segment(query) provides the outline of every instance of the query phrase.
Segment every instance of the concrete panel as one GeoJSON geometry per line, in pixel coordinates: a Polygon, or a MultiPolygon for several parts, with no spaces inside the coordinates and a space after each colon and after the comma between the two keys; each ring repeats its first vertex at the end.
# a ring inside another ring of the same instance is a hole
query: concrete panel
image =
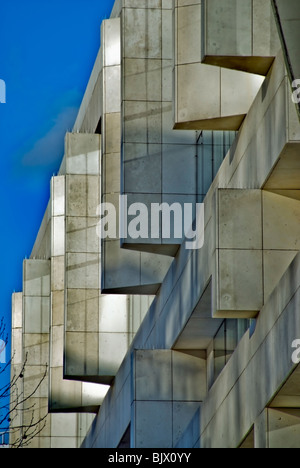
{"type": "Polygon", "coordinates": [[[105,67],[109,67],[119,65],[121,60],[120,53],[120,19],[118,18],[107,20],[102,22],[102,44],[104,44],[103,51],[103,62],[105,67]]]}
{"type": "Polygon", "coordinates": [[[114,113],[109,113],[105,115],[105,156],[104,160],[106,161],[108,154],[115,153],[120,153],[121,147],[121,131],[120,127],[121,123],[120,118],[120,112],[116,112],[114,113]]]}
{"type": "Polygon", "coordinates": [[[259,190],[219,190],[218,194],[219,198],[219,224],[218,228],[219,232],[219,239],[218,244],[221,249],[251,249],[262,250],[262,192],[259,190]]]}
{"type": "Polygon", "coordinates": [[[272,250],[280,250],[282,249],[295,251],[300,249],[300,226],[299,222],[300,212],[300,205],[299,201],[268,192],[264,192],[263,196],[264,210],[264,248],[272,250]]]}
{"type": "Polygon", "coordinates": [[[50,305],[50,262],[46,260],[24,260],[23,279],[23,286],[24,294],[23,298],[24,318],[24,333],[49,333],[50,305]]]}
{"type": "Polygon", "coordinates": [[[105,158],[105,166],[104,170],[105,175],[104,182],[104,192],[107,193],[112,193],[110,192],[118,193],[120,189],[121,167],[120,154],[116,152],[116,153],[107,154],[105,158]]]}
{"type": "Polygon", "coordinates": [[[123,83],[124,88],[123,93],[123,99],[126,101],[146,101],[149,99],[153,101],[161,101],[161,94],[162,68],[161,60],[149,59],[133,59],[129,58],[124,60],[123,83]]]}
{"type": "Polygon", "coordinates": [[[107,378],[107,383],[111,383],[112,378],[114,377],[118,370],[127,352],[132,340],[133,336],[126,332],[122,333],[104,333],[100,332],[98,336],[99,350],[99,366],[98,375],[104,377],[98,379],[104,383],[105,383],[107,378]]]}
{"type": "Polygon", "coordinates": [[[156,350],[151,352],[147,351],[136,351],[135,356],[135,365],[133,377],[135,383],[134,387],[135,393],[134,399],[139,400],[172,401],[172,357],[170,351],[156,350]]]}
{"type": "Polygon", "coordinates": [[[257,75],[250,75],[246,73],[234,70],[223,70],[218,67],[213,67],[199,62],[183,65],[176,66],[176,100],[175,129],[200,130],[238,130],[240,127],[264,79],[257,75]],[[199,89],[199,81],[202,85],[199,89]]]}
{"type": "Polygon", "coordinates": [[[217,309],[216,316],[220,317],[224,314],[230,318],[230,312],[235,311],[241,318],[248,317],[255,317],[260,310],[263,304],[263,286],[262,279],[263,264],[262,251],[240,250],[220,250],[218,259],[219,267],[219,273],[218,277],[219,285],[219,306],[217,309]]]}
{"type": "Polygon", "coordinates": [[[282,277],[298,253],[298,251],[281,250],[265,250],[264,253],[264,289],[265,301],[267,300],[282,277]]]}
{"type": "Polygon", "coordinates": [[[175,11],[176,32],[177,34],[176,40],[177,48],[177,63],[180,64],[192,63],[201,61],[201,27],[200,29],[201,21],[201,2],[193,2],[189,1],[186,5],[178,6],[175,11]]]}
{"type": "Polygon", "coordinates": [[[226,2],[219,0],[204,0],[202,4],[202,61],[205,63],[244,71],[263,75],[267,74],[279,49],[279,42],[276,36],[274,26],[274,19],[272,14],[270,1],[267,5],[263,0],[226,0],[226,2]]]}
{"type": "Polygon", "coordinates": [[[300,428],[300,409],[268,409],[268,432],[269,448],[275,449],[282,448],[300,448],[299,432],[300,428]]]}
{"type": "Polygon", "coordinates": [[[173,402],[173,447],[182,448],[186,448],[193,447],[195,442],[199,436],[200,421],[199,420],[199,410],[200,404],[197,402],[173,402]],[[184,440],[189,443],[184,446],[184,440]]]}
{"type": "Polygon", "coordinates": [[[23,316],[22,301],[23,297],[22,293],[14,293],[12,296],[12,328],[14,329],[18,329],[22,328],[23,324],[23,316]]]}
{"type": "Polygon", "coordinates": [[[51,202],[52,200],[51,206],[51,210],[52,216],[63,216],[65,212],[65,177],[63,176],[56,176],[58,177],[53,177],[51,180],[51,202]]]}
{"type": "Polygon", "coordinates": [[[66,173],[70,175],[81,175],[85,174],[90,175],[98,175],[100,171],[100,147],[101,137],[98,135],[83,133],[67,133],[65,139],[65,149],[66,169],[66,173]]]}
{"type": "Polygon", "coordinates": [[[63,256],[65,251],[65,220],[64,216],[55,216],[52,220],[52,255],[55,256],[63,256]]]}
{"type": "Polygon", "coordinates": [[[105,91],[104,98],[104,109],[106,113],[114,113],[119,112],[121,103],[121,96],[120,75],[121,71],[119,66],[115,66],[111,67],[105,67],[103,72],[104,78],[104,87],[105,91]],[[118,82],[118,86],[116,85],[118,82]]]}
{"type": "Polygon", "coordinates": [[[46,260],[24,260],[23,277],[24,286],[23,290],[25,296],[48,297],[50,294],[50,288],[49,284],[50,280],[50,262],[46,260]]]}
{"type": "Polygon", "coordinates": [[[67,290],[66,307],[67,305],[66,329],[69,331],[74,331],[91,332],[97,329],[99,321],[99,288],[94,289],[82,288],[78,289],[73,289],[71,288],[67,290]]]}
{"type": "Polygon", "coordinates": [[[64,345],[63,347],[64,339],[64,330],[63,326],[52,326],[50,332],[51,345],[50,354],[50,359],[51,367],[54,368],[61,367],[61,369],[63,365],[63,361],[64,345]]]}
{"type": "Polygon", "coordinates": [[[97,176],[71,175],[71,176],[66,175],[66,203],[67,215],[76,217],[85,216],[95,217],[97,212],[97,208],[100,202],[99,181],[99,177],[97,176]]]}
{"type": "MultiPolygon", "coordinates": [[[[182,434],[179,440],[175,443],[174,443],[174,447],[179,448],[201,448],[200,443],[200,417],[201,407],[194,414],[189,424],[185,429],[182,434]]],[[[187,413],[193,408],[193,404],[188,404],[186,403],[181,406],[187,413]]],[[[174,414],[174,421],[175,419],[175,412],[174,414]]],[[[177,440],[174,438],[174,442],[177,440]]]]}
{"type": "Polygon", "coordinates": [[[156,401],[136,401],[133,405],[134,420],[132,446],[134,448],[172,448],[172,427],[169,423],[172,417],[172,402],[156,401]]]}
{"type": "Polygon", "coordinates": [[[207,392],[206,369],[206,359],[192,356],[191,355],[174,351],[172,354],[172,367],[173,371],[172,375],[173,383],[173,392],[172,399],[176,401],[202,401],[205,397],[207,392]]]}
{"type": "Polygon", "coordinates": [[[55,291],[51,293],[51,305],[52,317],[51,315],[52,326],[59,326],[64,324],[64,291],[55,291]]]}
{"type": "MultiPolygon", "coordinates": [[[[203,65],[199,62],[194,64],[190,64],[183,66],[178,66],[177,71],[177,111],[176,122],[194,122],[200,120],[204,120],[217,118],[221,116],[220,101],[220,68],[203,65]],[[199,86],[199,83],[205,83],[205,86],[199,86]],[[197,92],[195,93],[196,88],[197,92]]],[[[199,126],[199,130],[204,129],[199,126]]]]}
{"type": "Polygon", "coordinates": [[[162,14],[160,8],[152,9],[149,5],[147,9],[135,8],[126,8],[123,10],[122,21],[123,34],[126,39],[123,52],[126,58],[149,58],[160,59],[162,51],[161,48],[161,39],[162,35],[161,26],[161,20],[162,14]],[[145,36],[145,25],[147,25],[148,34],[145,36]]]}
{"type": "Polygon", "coordinates": [[[52,261],[51,262],[51,285],[52,291],[60,291],[64,290],[65,282],[65,260],[64,256],[59,256],[61,257],[53,257],[52,261]]]}
{"type": "Polygon", "coordinates": [[[196,185],[196,167],[197,161],[195,155],[195,145],[163,145],[162,166],[162,172],[163,176],[162,185],[163,194],[174,193],[175,187],[177,187],[177,194],[188,194],[193,195],[197,192],[196,185]]]}
{"type": "Polygon", "coordinates": [[[81,289],[99,289],[100,281],[100,268],[99,270],[100,255],[95,253],[68,253],[66,257],[67,281],[67,288],[74,289],[78,288],[81,289]]]}
{"type": "Polygon", "coordinates": [[[242,115],[247,113],[258,92],[264,81],[264,78],[258,75],[255,75],[244,72],[238,72],[234,70],[222,69],[221,67],[221,117],[225,117],[233,115],[242,115]]]}
{"type": "Polygon", "coordinates": [[[127,296],[109,295],[101,295],[100,300],[99,332],[108,333],[120,333],[125,332],[128,328],[128,311],[129,299],[127,296]]]}
{"type": "Polygon", "coordinates": [[[77,422],[77,417],[75,414],[71,414],[67,416],[63,415],[52,415],[51,418],[51,423],[53,432],[55,433],[57,437],[73,437],[77,436],[76,430],[77,422]]]}
{"type": "Polygon", "coordinates": [[[93,253],[99,251],[99,245],[100,241],[97,235],[95,235],[97,226],[99,221],[98,218],[84,217],[68,217],[66,220],[67,224],[66,229],[66,241],[67,239],[66,251],[70,253],[84,252],[89,253],[93,253]]]}
{"type": "Polygon", "coordinates": [[[49,358],[49,334],[47,333],[43,334],[39,333],[33,334],[35,333],[28,333],[30,334],[25,333],[23,337],[24,348],[26,349],[27,357],[27,362],[29,366],[37,366],[42,364],[47,365],[49,358]]]}
{"type": "Polygon", "coordinates": [[[104,258],[109,258],[111,262],[105,264],[105,269],[102,275],[102,289],[104,292],[113,289],[120,289],[124,288],[129,284],[135,286],[140,284],[140,274],[139,270],[140,262],[140,252],[131,252],[119,249],[119,240],[114,241],[105,242],[104,249],[104,258]]]}
{"type": "Polygon", "coordinates": [[[221,0],[209,0],[204,3],[205,13],[204,22],[205,20],[206,41],[207,55],[219,55],[223,56],[240,55],[250,56],[252,51],[251,48],[252,26],[252,0],[246,0],[239,1],[233,0],[226,1],[226,5],[221,0]]]}
{"type": "Polygon", "coordinates": [[[157,145],[158,149],[157,154],[150,156],[152,157],[139,158],[135,160],[125,162],[123,169],[125,177],[124,178],[124,187],[125,193],[161,193],[162,189],[161,172],[162,174],[162,161],[160,149],[160,145],[157,145]]]}
{"type": "Polygon", "coordinates": [[[71,332],[67,332],[65,340],[65,353],[66,359],[64,369],[64,375],[69,376],[77,377],[77,379],[91,377],[98,376],[98,370],[99,366],[98,361],[98,352],[99,346],[98,337],[98,333],[71,332]]]}

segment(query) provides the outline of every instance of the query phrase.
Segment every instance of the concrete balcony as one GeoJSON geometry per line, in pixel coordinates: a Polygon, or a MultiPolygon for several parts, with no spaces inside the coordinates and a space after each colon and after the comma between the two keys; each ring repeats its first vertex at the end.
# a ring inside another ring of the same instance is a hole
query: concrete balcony
{"type": "MultiPolygon", "coordinates": [[[[219,22],[222,22],[222,27],[227,27],[223,24],[224,18],[223,10],[228,13],[228,5],[221,2],[220,7],[212,6],[210,1],[206,3],[200,1],[175,2],[174,20],[175,40],[174,94],[174,129],[189,130],[238,130],[250,108],[255,97],[263,81],[263,77],[244,72],[238,67],[233,66],[228,57],[222,57],[227,68],[223,68],[222,62],[218,63],[210,57],[203,61],[202,52],[205,30],[205,21],[206,9],[214,11],[217,19],[220,14],[219,22]]],[[[233,35],[235,31],[231,18],[230,31],[233,35]]],[[[209,25],[209,33],[213,34],[211,21],[209,25]]],[[[240,7],[243,2],[239,2],[237,12],[240,7]]],[[[273,57],[268,67],[272,65],[273,57]]],[[[251,73],[258,73],[254,69],[251,73]]],[[[229,8],[229,13],[233,12],[229,8]]]]}
{"type": "Polygon", "coordinates": [[[279,50],[279,41],[271,5],[271,1],[259,0],[202,0],[202,62],[207,64],[219,66],[266,76],[279,50]]]}

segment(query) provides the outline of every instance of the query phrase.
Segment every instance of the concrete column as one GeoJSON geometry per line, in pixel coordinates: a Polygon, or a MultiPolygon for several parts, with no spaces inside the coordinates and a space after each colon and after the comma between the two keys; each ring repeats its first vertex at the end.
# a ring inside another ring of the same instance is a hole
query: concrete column
{"type": "Polygon", "coordinates": [[[24,397],[26,400],[23,407],[23,425],[28,429],[32,423],[37,424],[41,431],[30,443],[30,448],[35,448],[50,447],[50,422],[49,417],[45,418],[48,413],[48,378],[43,378],[49,366],[49,334],[50,312],[50,260],[24,260],[23,271],[23,362],[26,363],[23,381],[24,397]]]}
{"type": "Polygon", "coordinates": [[[65,253],[65,295],[66,299],[65,310],[66,317],[65,326],[66,337],[65,350],[65,375],[71,377],[97,376],[99,355],[98,334],[97,326],[99,322],[100,270],[100,240],[97,235],[97,226],[99,219],[97,210],[100,203],[100,135],[78,134],[66,134],[66,171],[65,204],[66,208],[65,219],[66,224],[65,229],[66,248],[65,253]]]}
{"type": "MultiPolygon", "coordinates": [[[[11,349],[11,381],[21,374],[20,373],[23,366],[23,298],[22,293],[15,293],[12,297],[12,326],[11,349]]],[[[22,426],[22,404],[19,408],[19,412],[15,410],[15,404],[18,394],[20,395],[23,390],[23,380],[19,378],[14,388],[12,388],[10,398],[10,411],[12,411],[10,416],[11,422],[10,441],[8,442],[12,445],[16,443],[22,436],[21,428],[22,426]]]]}

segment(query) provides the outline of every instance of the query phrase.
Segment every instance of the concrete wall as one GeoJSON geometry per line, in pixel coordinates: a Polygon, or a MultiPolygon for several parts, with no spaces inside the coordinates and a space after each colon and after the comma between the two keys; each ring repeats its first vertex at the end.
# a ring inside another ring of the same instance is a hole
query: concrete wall
{"type": "MultiPolygon", "coordinates": [[[[101,47],[72,133],[66,136],[65,156],[58,176],[51,180],[51,198],[30,260],[24,263],[24,292],[13,297],[13,333],[16,356],[13,368],[16,373],[28,349],[28,372],[22,384],[27,393],[49,361],[50,390],[43,385],[35,397],[39,415],[45,414],[48,424],[34,441],[33,446],[79,446],[87,432],[83,447],[188,448],[298,446],[299,368],[291,360],[292,342],[300,336],[298,312],[300,275],[299,238],[300,195],[299,152],[300,135],[298,113],[292,101],[286,51],[282,52],[270,1],[260,0],[150,1],[116,0],[111,19],[102,22],[101,47]],[[161,224],[158,239],[130,239],[116,233],[115,239],[99,239],[100,203],[113,203],[119,218],[119,195],[126,195],[129,203],[204,203],[204,244],[200,250],[187,250],[182,238],[163,239],[161,224]],[[247,323],[240,319],[252,319],[250,329],[245,332],[247,323]],[[230,334],[231,326],[237,331],[235,341],[230,334]]],[[[291,17],[277,8],[277,23],[291,17]]]]}
{"type": "MultiPolygon", "coordinates": [[[[235,143],[229,152],[205,199],[205,243],[203,249],[190,253],[182,246],[162,284],[161,288],[134,340],[131,349],[169,349],[198,340],[199,347],[190,352],[209,350],[212,335],[217,331],[215,323],[216,316],[228,317],[259,316],[253,340],[246,334],[233,356],[208,393],[201,407],[200,418],[200,445],[204,447],[229,446],[239,446],[248,434],[260,413],[280,388],[281,384],[293,369],[290,358],[290,340],[292,336],[282,337],[280,323],[297,333],[297,324],[288,325],[287,313],[292,323],[296,316],[297,305],[292,303],[288,313],[286,308],[299,286],[295,276],[299,260],[299,256],[290,264],[298,251],[297,243],[299,238],[297,218],[298,203],[296,190],[277,194],[260,191],[272,181],[279,180],[280,159],[291,158],[284,178],[280,178],[283,190],[288,188],[294,160],[292,155],[298,141],[297,124],[297,114],[290,100],[288,81],[282,53],[280,53],[256,98],[246,118],[235,143]],[[234,314],[231,307],[221,313],[217,302],[219,295],[214,282],[216,278],[216,264],[223,268],[216,260],[217,249],[222,245],[229,270],[223,270],[224,292],[229,295],[231,290],[236,296],[234,314]],[[263,320],[268,320],[280,342],[286,344],[284,365],[277,366],[270,348],[275,342],[269,335],[263,320]],[[254,362],[249,353],[253,351],[252,343],[257,341],[265,348],[263,355],[257,354],[254,362]],[[260,376],[262,389],[259,393],[260,402],[256,398],[254,374],[260,376]],[[268,374],[266,356],[270,356],[274,371],[271,382],[268,374]],[[212,302],[208,301],[205,292],[212,276],[212,302]],[[250,259],[236,258],[232,248],[236,249],[237,256],[248,255],[250,259]],[[255,310],[250,313],[245,311],[244,302],[255,310]],[[259,260],[257,268],[250,258],[256,256],[259,260]],[[240,362],[249,367],[243,375],[244,367],[239,367],[240,362]],[[231,391],[227,399],[225,381],[231,391]],[[274,313],[274,299],[280,319],[274,313]],[[287,268],[285,279],[277,284],[287,268]],[[228,421],[235,428],[228,432],[228,421]],[[266,377],[261,375],[260,364],[265,371],[266,377]],[[213,399],[216,393],[220,399],[220,403],[213,399]],[[277,128],[276,132],[266,130],[271,128],[277,128]],[[239,380],[238,375],[250,381],[239,380]],[[251,301],[258,301],[254,308],[251,301]],[[265,271],[263,280],[262,263],[265,271]],[[248,409],[241,412],[239,408],[248,409]]],[[[97,419],[83,446],[116,447],[133,419],[129,411],[130,399],[130,353],[128,353],[105,400],[97,419]],[[114,435],[110,431],[103,440],[102,425],[120,428],[114,435]],[[120,417],[117,408],[120,401],[127,407],[120,417]]],[[[197,416],[191,414],[190,432],[185,432],[181,440],[183,446],[198,443],[193,429],[197,416]]]]}

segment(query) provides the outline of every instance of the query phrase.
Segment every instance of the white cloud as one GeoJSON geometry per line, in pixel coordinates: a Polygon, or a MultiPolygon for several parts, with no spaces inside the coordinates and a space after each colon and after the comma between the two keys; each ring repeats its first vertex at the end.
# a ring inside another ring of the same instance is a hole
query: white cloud
{"type": "Polygon", "coordinates": [[[79,108],[73,107],[67,107],[60,113],[55,121],[55,124],[47,134],[35,143],[31,150],[30,150],[22,157],[22,163],[24,166],[37,167],[43,167],[57,163],[63,158],[64,139],[66,131],[71,131],[79,108]]]}

